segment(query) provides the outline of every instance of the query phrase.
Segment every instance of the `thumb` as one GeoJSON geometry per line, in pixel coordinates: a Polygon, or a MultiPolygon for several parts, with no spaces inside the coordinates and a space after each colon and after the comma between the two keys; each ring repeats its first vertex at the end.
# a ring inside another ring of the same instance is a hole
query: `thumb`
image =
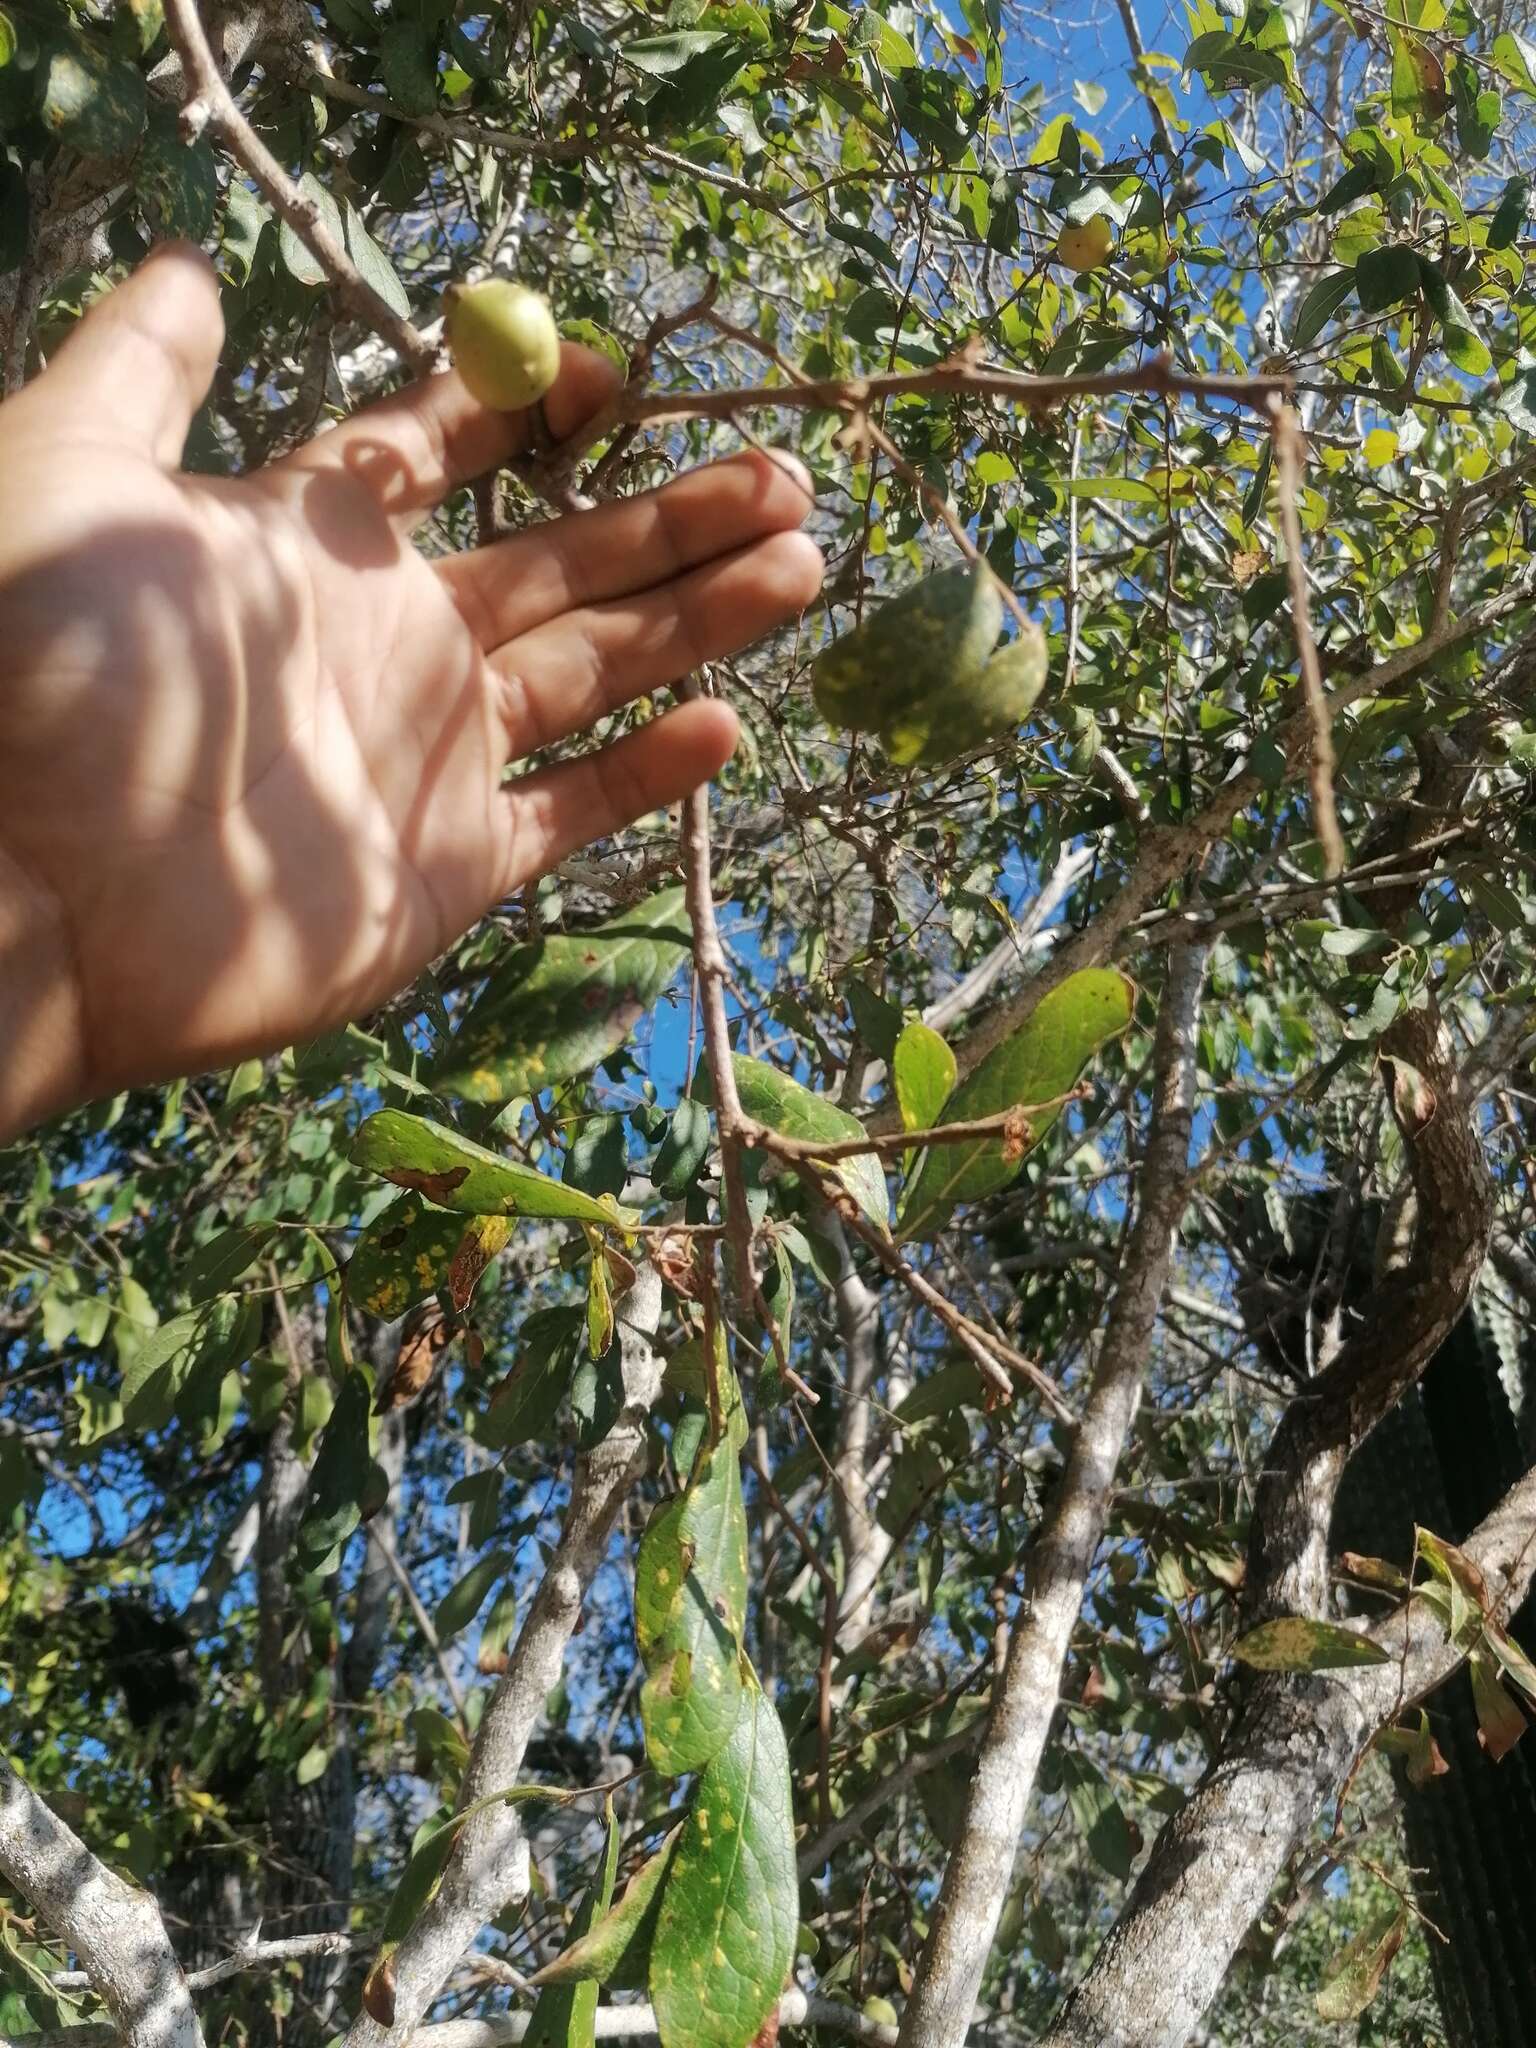
{"type": "Polygon", "coordinates": [[[209,389],[225,334],[216,275],[207,257],[191,243],[173,242],[159,245],[125,282],[94,304],[56,356],[41,381],[43,389],[88,411],[91,432],[130,442],[169,467],[178,466],[194,412],[209,389]]]}

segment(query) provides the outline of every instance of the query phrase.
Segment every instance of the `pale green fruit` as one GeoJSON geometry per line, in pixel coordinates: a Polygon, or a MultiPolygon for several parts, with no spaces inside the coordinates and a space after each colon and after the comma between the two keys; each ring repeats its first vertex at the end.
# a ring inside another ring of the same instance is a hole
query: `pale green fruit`
{"type": "Polygon", "coordinates": [[[884,604],[860,626],[827,649],[816,663],[813,684],[815,703],[831,725],[875,734],[887,755],[900,765],[940,763],[1005,738],[1025,720],[1044,686],[1048,664],[1044,634],[1033,624],[994,655],[1005,610],[998,581],[984,564],[969,564],[933,574],[884,604]]]}
{"type": "Polygon", "coordinates": [[[1066,267],[1079,274],[1094,271],[1105,264],[1114,245],[1114,230],[1109,220],[1103,214],[1096,214],[1080,224],[1067,223],[1060,231],[1055,247],[1056,259],[1066,267]]]}
{"type": "Polygon", "coordinates": [[[554,385],[560,369],[561,351],[559,332],[547,301],[537,292],[506,279],[495,278],[473,285],[450,287],[445,296],[445,332],[457,370],[474,399],[497,411],[517,411],[535,403],[554,385]]]}
{"type": "Polygon", "coordinates": [[[899,2016],[891,2002],[887,1999],[879,1996],[870,1996],[863,2003],[862,2012],[863,2018],[894,2028],[899,2026],[899,2016]]]}

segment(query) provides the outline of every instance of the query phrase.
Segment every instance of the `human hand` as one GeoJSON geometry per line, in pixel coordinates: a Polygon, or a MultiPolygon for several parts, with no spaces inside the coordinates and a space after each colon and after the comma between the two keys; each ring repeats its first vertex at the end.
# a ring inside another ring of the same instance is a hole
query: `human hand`
{"type": "MultiPolygon", "coordinates": [[[[720,701],[694,701],[597,751],[503,785],[505,765],[757,638],[815,596],[821,556],[798,528],[811,499],[795,464],[748,454],[681,478],[660,490],[433,563],[410,545],[411,530],[446,494],[524,446],[524,420],[478,407],[452,373],[415,384],[248,478],[179,475],[180,450],[223,343],[216,281],[198,251],[171,245],[95,307],[44,374],[0,409],[0,1141],[44,1112],[126,1086],[218,1066],[331,1029],[398,991],[494,902],[577,848],[686,793],[717,770],[735,746],[736,718],[720,701]]],[[[592,352],[567,346],[560,380],[545,401],[553,433],[567,435],[610,396],[614,371],[592,352]]]]}

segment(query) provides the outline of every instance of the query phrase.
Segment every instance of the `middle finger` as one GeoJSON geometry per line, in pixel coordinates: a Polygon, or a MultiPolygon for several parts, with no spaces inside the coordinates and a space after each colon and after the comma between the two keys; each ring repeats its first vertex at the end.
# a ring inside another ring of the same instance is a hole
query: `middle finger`
{"type": "Polygon", "coordinates": [[[437,571],[486,653],[575,609],[635,595],[766,536],[800,526],[814,503],[808,472],[790,455],[754,450],[685,475],[656,490],[583,513],[570,513],[545,525],[444,560],[437,571]]]}

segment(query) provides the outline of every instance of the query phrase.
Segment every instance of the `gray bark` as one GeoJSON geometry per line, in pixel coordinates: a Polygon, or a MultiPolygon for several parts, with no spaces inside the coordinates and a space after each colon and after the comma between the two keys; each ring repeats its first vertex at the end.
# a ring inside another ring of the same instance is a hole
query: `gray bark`
{"type": "Polygon", "coordinates": [[[1188,1186],[1188,1159],[1197,1074],[1196,1044],[1206,950],[1193,945],[1174,954],[1159,1016],[1154,1055],[1154,1108],[1141,1177],[1140,1202],[1082,1416],[1058,1493],[1030,1555],[1030,1609],[1015,1629],[972,1781],[960,1839],[947,1864],[933,1922],[900,2030],[902,2048],[957,2048],[964,2042],[1010,1883],[1016,1849],[1056,1706],[1059,1678],[1108,1511],[1115,1474],[1136,1407],[1188,1186]]]}
{"type": "MultiPolygon", "coordinates": [[[[1111,2041],[1119,2048],[1177,2048],[1219,1990],[1231,1958],[1317,1814],[1341,1791],[1356,1757],[1383,1718],[1454,1666],[1419,1609],[1396,1621],[1406,1668],[1353,1678],[1264,1675],[1248,1691],[1221,1751],[1187,1805],[1164,1829],[1119,1919],[1047,2037],[1045,2048],[1085,2048],[1111,2041]]],[[[1336,1492],[1347,1458],[1422,1371],[1464,1308],[1486,1249],[1492,1214],[1492,1187],[1448,1035],[1433,1002],[1397,1020],[1383,1037],[1395,1111],[1411,1167],[1418,1212],[1412,1260],[1371,1291],[1356,1327],[1327,1368],[1293,1400],[1278,1426],[1256,1494],[1247,1579],[1252,1621],[1293,1613],[1322,1619],[1329,1598],[1328,1538],[1336,1492]],[[1427,1097],[1404,1070],[1428,1083],[1427,1097]]],[[[1526,1479],[1481,1527],[1472,1549],[1518,1598],[1536,1561],[1536,1479],[1526,1479]]]]}
{"type": "Polygon", "coordinates": [[[4,1761],[0,1758],[0,1871],[76,1956],[129,2048],[203,2048],[203,2036],[187,1984],[154,1899],[109,1871],[4,1761]]]}
{"type": "MultiPolygon", "coordinates": [[[[622,1502],[647,1465],[649,1411],[659,1391],[663,1366],[653,1342],[661,1305],[661,1282],[655,1267],[643,1263],[635,1285],[618,1305],[625,1403],[620,1419],[604,1440],[578,1459],[561,1538],[480,1724],[459,1795],[463,1809],[517,1783],[527,1745],[556,1682],[592,1576],[602,1560],[622,1502]]],[[[484,1926],[528,1893],[528,1847],[518,1807],[494,1805],[464,1824],[439,1889],[394,1956],[395,2020],[389,2028],[359,2014],[345,2039],[347,2048],[401,2048],[437,1996],[450,1973],[484,1926]]]]}

